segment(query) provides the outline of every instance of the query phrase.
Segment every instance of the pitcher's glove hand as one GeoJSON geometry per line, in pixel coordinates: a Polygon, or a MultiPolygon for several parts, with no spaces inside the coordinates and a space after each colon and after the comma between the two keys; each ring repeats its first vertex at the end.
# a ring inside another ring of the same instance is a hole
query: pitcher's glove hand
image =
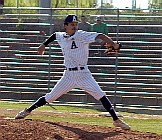
{"type": "Polygon", "coordinates": [[[108,49],[104,52],[107,54],[113,54],[111,55],[116,54],[120,51],[120,50],[122,46],[120,43],[116,43],[115,46],[111,46],[108,44],[107,44],[104,46],[108,49]]]}

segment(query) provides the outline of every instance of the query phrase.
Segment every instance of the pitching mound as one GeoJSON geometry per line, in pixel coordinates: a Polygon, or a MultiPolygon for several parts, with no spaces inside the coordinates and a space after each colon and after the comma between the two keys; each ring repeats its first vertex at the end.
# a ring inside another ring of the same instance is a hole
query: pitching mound
{"type": "Polygon", "coordinates": [[[47,122],[39,120],[24,120],[0,119],[0,140],[115,140],[162,140],[162,135],[160,135],[149,133],[143,133],[135,131],[126,131],[124,130],[107,127],[79,124],[66,123],[58,122],[47,122]]]}

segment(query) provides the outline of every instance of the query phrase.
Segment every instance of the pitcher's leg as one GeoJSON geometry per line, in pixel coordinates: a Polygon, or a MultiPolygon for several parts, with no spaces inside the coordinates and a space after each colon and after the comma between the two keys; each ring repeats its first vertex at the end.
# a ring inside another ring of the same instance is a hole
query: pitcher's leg
{"type": "Polygon", "coordinates": [[[109,112],[113,119],[113,120],[117,120],[118,118],[112,106],[110,101],[109,100],[106,96],[106,95],[99,86],[98,84],[92,76],[88,76],[90,77],[86,78],[86,81],[84,78],[84,82],[82,79],[80,86],[80,88],[81,88],[90,94],[96,99],[101,101],[105,109],[109,112]]]}
{"type": "Polygon", "coordinates": [[[77,84],[79,87],[80,88],[84,90],[91,95],[97,100],[99,100],[101,98],[106,95],[105,92],[102,91],[102,90],[98,84],[95,80],[91,75],[92,74],[86,74],[85,76],[87,77],[83,79],[78,82],[77,84]]]}
{"type": "Polygon", "coordinates": [[[109,112],[115,122],[117,119],[119,119],[114,109],[111,104],[110,100],[105,96],[103,96],[100,100],[104,108],[109,112]]]}
{"type": "Polygon", "coordinates": [[[33,110],[37,108],[46,104],[47,103],[49,103],[56,100],[57,99],[62,95],[66,93],[70,90],[71,90],[73,86],[73,82],[69,82],[69,78],[68,80],[66,77],[62,77],[64,78],[61,78],[51,91],[51,92],[46,94],[45,96],[41,97],[32,105],[28,108],[26,109],[31,112],[33,110]]]}
{"type": "Polygon", "coordinates": [[[60,97],[62,95],[73,89],[75,84],[74,82],[75,81],[66,77],[64,77],[60,79],[60,80],[51,91],[51,92],[46,94],[45,96],[45,100],[49,103],[53,102],[54,101],[60,97]]]}
{"type": "Polygon", "coordinates": [[[29,107],[28,106],[27,111],[31,112],[33,110],[37,108],[46,104],[47,103],[44,96],[41,97],[33,104],[29,107]]]}
{"type": "Polygon", "coordinates": [[[119,127],[123,129],[128,130],[130,129],[130,126],[118,118],[118,117],[114,109],[111,104],[110,100],[106,97],[106,95],[101,89],[98,84],[92,76],[89,76],[89,77],[81,81],[83,82],[80,82],[80,88],[81,88],[93,96],[95,99],[100,100],[104,108],[109,112],[111,116],[114,121],[114,123],[113,123],[115,127],[119,127]]]}
{"type": "Polygon", "coordinates": [[[41,97],[34,103],[29,107],[19,112],[15,117],[15,119],[22,119],[26,117],[26,116],[30,114],[31,111],[37,108],[53,101],[60,97],[62,95],[66,93],[72,89],[74,85],[74,84],[73,80],[69,81],[69,78],[64,77],[63,76],[60,80],[55,86],[50,93],[48,93],[44,96],[41,97]]]}

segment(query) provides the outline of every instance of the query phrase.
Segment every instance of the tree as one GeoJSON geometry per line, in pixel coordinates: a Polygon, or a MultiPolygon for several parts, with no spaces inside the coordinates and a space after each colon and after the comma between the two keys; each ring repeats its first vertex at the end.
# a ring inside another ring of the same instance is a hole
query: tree
{"type": "MultiPolygon", "coordinates": [[[[55,8],[93,8],[97,5],[96,0],[52,0],[52,7],[55,8]]],[[[58,14],[62,14],[62,15],[66,14],[66,15],[70,13],[72,13],[76,14],[76,13],[80,15],[83,14],[93,13],[95,11],[91,11],[83,10],[79,11],[69,10],[70,11],[64,10],[60,11],[56,10],[55,13],[58,14]]]]}
{"type": "Polygon", "coordinates": [[[162,1],[160,0],[151,0],[150,4],[149,5],[150,8],[157,9],[162,9],[162,1]]]}
{"type": "Polygon", "coordinates": [[[101,10],[101,14],[105,15],[112,14],[116,14],[116,11],[118,10],[113,10],[114,7],[112,4],[108,3],[103,3],[102,6],[101,6],[97,8],[106,9],[110,9],[108,10],[101,10]],[[111,8],[112,10],[110,10],[111,8]]]}

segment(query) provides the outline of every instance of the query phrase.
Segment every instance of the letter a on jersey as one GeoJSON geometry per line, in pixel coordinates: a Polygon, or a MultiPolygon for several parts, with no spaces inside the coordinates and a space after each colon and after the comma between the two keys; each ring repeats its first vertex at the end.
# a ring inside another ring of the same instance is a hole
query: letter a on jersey
{"type": "Polygon", "coordinates": [[[71,49],[75,49],[78,48],[75,43],[75,41],[72,41],[71,49]]]}

